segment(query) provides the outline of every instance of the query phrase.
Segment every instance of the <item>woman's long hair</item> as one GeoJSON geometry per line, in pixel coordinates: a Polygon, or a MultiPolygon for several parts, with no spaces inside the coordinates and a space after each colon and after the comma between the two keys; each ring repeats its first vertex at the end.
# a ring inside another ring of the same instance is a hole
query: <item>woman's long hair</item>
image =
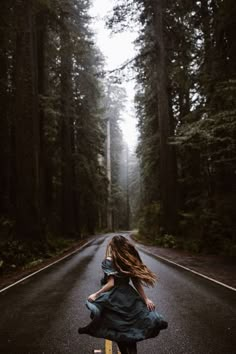
{"type": "Polygon", "coordinates": [[[106,252],[106,256],[110,256],[113,260],[114,266],[118,271],[132,278],[136,279],[146,286],[154,286],[155,282],[157,279],[156,275],[143,263],[138,252],[132,243],[128,241],[125,237],[118,235],[119,236],[114,236],[108,245],[106,252]]]}

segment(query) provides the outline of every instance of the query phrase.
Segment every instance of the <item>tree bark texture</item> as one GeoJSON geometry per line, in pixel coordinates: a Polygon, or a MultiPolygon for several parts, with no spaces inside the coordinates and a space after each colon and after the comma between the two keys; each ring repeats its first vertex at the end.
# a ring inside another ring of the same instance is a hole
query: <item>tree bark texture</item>
{"type": "Polygon", "coordinates": [[[16,54],[16,152],[16,182],[17,212],[16,219],[17,233],[18,237],[27,238],[39,238],[41,220],[40,205],[41,194],[40,185],[40,176],[39,153],[40,146],[39,135],[38,89],[37,64],[37,48],[35,28],[35,20],[33,12],[33,1],[27,0],[18,0],[16,3],[17,25],[16,54]]]}
{"type": "Polygon", "coordinates": [[[74,194],[73,188],[74,184],[73,178],[74,174],[73,169],[74,169],[73,152],[72,142],[73,128],[73,114],[72,103],[73,99],[72,86],[72,58],[70,37],[67,26],[68,26],[67,14],[62,14],[61,43],[61,132],[62,172],[62,227],[64,235],[74,234],[76,230],[75,225],[74,194]]]}
{"type": "Polygon", "coordinates": [[[158,111],[160,138],[160,185],[161,207],[162,218],[161,225],[164,233],[171,233],[175,231],[176,225],[176,160],[174,148],[170,145],[168,143],[169,138],[173,135],[170,112],[169,111],[169,103],[168,84],[167,69],[166,52],[164,34],[163,14],[165,6],[164,0],[157,0],[153,2],[154,28],[156,36],[157,46],[157,73],[158,111]]]}
{"type": "Polygon", "coordinates": [[[7,15],[8,11],[7,12],[6,0],[1,5],[1,9],[0,20],[1,24],[0,31],[0,166],[1,170],[0,175],[0,215],[6,215],[9,210],[10,189],[9,191],[10,177],[9,173],[10,171],[10,132],[9,109],[8,76],[8,60],[7,56],[8,40],[9,40],[8,35],[7,15]]]}
{"type": "Polygon", "coordinates": [[[48,15],[46,10],[42,9],[38,13],[36,17],[37,40],[38,48],[37,54],[38,56],[38,90],[40,97],[39,113],[40,139],[40,174],[42,194],[41,206],[42,212],[43,225],[49,225],[51,218],[53,202],[53,185],[52,181],[53,177],[52,164],[52,152],[47,141],[46,131],[47,129],[47,118],[46,114],[43,100],[47,99],[48,93],[48,81],[47,58],[46,56],[48,39],[48,15]]]}

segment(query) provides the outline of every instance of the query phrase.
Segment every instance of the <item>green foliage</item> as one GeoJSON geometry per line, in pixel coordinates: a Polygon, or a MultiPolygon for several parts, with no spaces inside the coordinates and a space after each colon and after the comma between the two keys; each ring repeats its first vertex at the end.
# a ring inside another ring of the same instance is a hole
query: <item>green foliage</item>
{"type": "Polygon", "coordinates": [[[175,236],[167,234],[162,235],[164,236],[159,236],[155,238],[155,245],[157,245],[166,248],[177,248],[177,246],[178,242],[175,236]]]}
{"type": "Polygon", "coordinates": [[[44,260],[51,257],[58,255],[62,253],[76,242],[76,240],[66,238],[66,239],[59,236],[54,236],[49,233],[44,240],[30,241],[26,241],[10,238],[6,241],[7,240],[1,240],[0,245],[1,250],[0,259],[0,274],[4,274],[15,270],[16,269],[25,269],[33,267],[39,264],[44,260]]]}
{"type": "Polygon", "coordinates": [[[115,84],[110,83],[109,80],[104,80],[105,90],[103,99],[104,111],[105,117],[109,120],[110,130],[110,146],[111,180],[111,195],[109,196],[109,200],[112,216],[113,229],[115,230],[128,228],[127,223],[127,214],[128,214],[126,197],[127,199],[127,163],[126,148],[121,129],[120,124],[122,120],[122,112],[127,98],[125,89],[115,84]]]}
{"type": "Polygon", "coordinates": [[[224,256],[225,255],[235,258],[236,256],[236,243],[229,240],[225,240],[223,246],[223,250],[221,250],[221,252],[224,256]]]}
{"type": "MultiPolygon", "coordinates": [[[[7,218],[3,216],[1,217],[0,218],[0,223],[1,235],[4,235],[6,237],[11,233],[14,226],[14,221],[11,219],[7,218]]],[[[0,237],[3,238],[3,236],[0,237]]]]}
{"type": "Polygon", "coordinates": [[[186,239],[182,240],[181,244],[181,248],[192,253],[198,254],[202,252],[202,241],[199,239],[195,239],[189,238],[191,239],[186,239]]]}
{"type": "Polygon", "coordinates": [[[29,244],[25,242],[18,240],[10,239],[6,242],[1,241],[1,260],[0,258],[1,265],[1,273],[10,271],[16,269],[14,268],[22,267],[28,263],[35,261],[36,253],[38,257],[43,256],[38,248],[39,244],[29,244]]]}
{"type": "MultiPolygon", "coordinates": [[[[236,85],[235,76],[236,48],[234,44],[235,31],[234,20],[236,13],[235,1],[220,1],[184,2],[181,7],[178,2],[167,2],[163,12],[165,27],[165,44],[167,55],[166,62],[168,73],[169,100],[175,134],[169,141],[177,150],[178,172],[178,196],[179,224],[175,234],[179,236],[177,246],[196,252],[230,253],[234,253],[236,223],[235,218],[236,193],[235,188],[236,153],[236,85]]],[[[131,11],[129,2],[126,7],[125,1],[120,0],[114,11],[114,15],[109,24],[115,31],[125,29],[130,22],[140,20],[140,35],[136,42],[138,53],[134,66],[137,75],[136,108],[140,138],[137,153],[140,160],[142,190],[140,226],[140,233],[155,238],[158,234],[160,226],[160,213],[155,211],[154,204],[159,202],[162,189],[160,185],[160,135],[158,123],[158,101],[156,65],[158,57],[158,44],[154,35],[154,1],[132,0],[137,8],[135,16],[131,11]]],[[[159,244],[164,245],[163,237],[158,237],[159,244]]]]}
{"type": "MultiPolygon", "coordinates": [[[[37,253],[33,246],[17,240],[7,241],[15,226],[17,194],[15,183],[16,167],[20,165],[15,147],[18,134],[15,114],[15,102],[21,101],[16,95],[16,83],[19,78],[31,73],[34,99],[29,98],[29,108],[34,104],[35,124],[38,128],[33,146],[28,146],[27,152],[37,145],[39,159],[37,181],[37,193],[32,180],[32,200],[36,194],[42,194],[36,201],[40,229],[54,233],[65,226],[65,206],[62,202],[62,193],[70,186],[71,197],[69,202],[75,222],[74,233],[88,234],[99,228],[106,228],[108,197],[108,183],[105,166],[106,130],[106,119],[110,119],[111,127],[112,203],[115,228],[125,224],[125,215],[128,211],[122,135],[119,124],[126,94],[118,86],[101,79],[103,68],[103,59],[94,43],[94,36],[90,29],[89,0],[37,0],[29,14],[32,26],[27,33],[31,33],[33,43],[25,43],[35,61],[34,65],[17,70],[16,60],[20,57],[16,51],[18,37],[16,29],[18,22],[23,24],[23,18],[18,19],[17,10],[23,2],[3,2],[1,10],[0,67],[0,161],[1,165],[0,186],[0,216],[1,238],[5,240],[3,250],[6,258],[0,260],[0,268],[7,264],[14,264],[12,256],[16,254],[16,263],[37,262],[36,257],[56,251],[62,247],[49,240],[43,246],[34,233],[36,249],[42,250],[37,253]],[[67,148],[68,159],[63,154],[67,148]]],[[[178,195],[179,223],[175,235],[179,235],[178,239],[171,235],[162,235],[160,203],[162,188],[160,184],[160,148],[161,134],[158,113],[159,107],[157,66],[159,55],[154,14],[158,2],[148,0],[118,0],[114,9],[114,16],[107,23],[115,32],[140,24],[140,34],[135,43],[139,54],[132,63],[136,73],[137,88],[135,101],[140,137],[137,152],[140,168],[140,178],[135,181],[141,184],[141,197],[136,199],[140,213],[140,232],[163,246],[175,247],[180,245],[195,252],[213,252],[235,254],[235,235],[236,223],[235,214],[236,196],[234,184],[236,165],[236,83],[235,70],[236,56],[234,19],[236,15],[235,1],[192,1],[180,3],[168,1],[163,11],[165,31],[164,40],[168,76],[169,110],[175,135],[169,141],[177,151],[178,169],[178,195]]],[[[25,161],[25,172],[16,178],[25,178],[32,167],[25,161]]],[[[24,225],[32,225],[34,219],[30,218],[24,225]]],[[[24,94],[31,95],[28,87],[24,94]]],[[[135,192],[137,183],[130,189],[135,192]]],[[[17,238],[24,237],[24,233],[17,238]]]]}
{"type": "Polygon", "coordinates": [[[182,235],[178,242],[178,246],[195,253],[201,253],[201,252],[209,254],[232,254],[231,247],[233,251],[235,243],[234,236],[231,231],[232,223],[232,219],[223,209],[223,205],[221,205],[219,209],[219,214],[217,214],[215,209],[207,207],[203,207],[193,213],[180,213],[181,217],[180,220],[180,234],[182,235]],[[228,216],[227,220],[223,217],[227,214],[228,216]]]}
{"type": "Polygon", "coordinates": [[[139,232],[142,236],[143,235],[149,239],[155,240],[160,231],[159,229],[160,227],[160,204],[158,203],[152,203],[152,204],[143,208],[139,221],[139,226],[138,224],[139,232]]]}

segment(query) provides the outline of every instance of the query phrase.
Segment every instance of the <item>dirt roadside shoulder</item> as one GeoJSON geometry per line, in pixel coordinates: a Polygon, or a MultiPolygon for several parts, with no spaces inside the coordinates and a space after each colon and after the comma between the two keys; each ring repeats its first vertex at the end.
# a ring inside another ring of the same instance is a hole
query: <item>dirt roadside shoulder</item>
{"type": "Polygon", "coordinates": [[[198,272],[215,280],[223,283],[231,287],[236,288],[236,259],[232,257],[221,256],[217,255],[198,255],[182,250],[173,249],[147,245],[143,243],[131,236],[135,242],[146,249],[150,253],[157,256],[163,257],[171,261],[188,268],[194,271],[198,272]]]}

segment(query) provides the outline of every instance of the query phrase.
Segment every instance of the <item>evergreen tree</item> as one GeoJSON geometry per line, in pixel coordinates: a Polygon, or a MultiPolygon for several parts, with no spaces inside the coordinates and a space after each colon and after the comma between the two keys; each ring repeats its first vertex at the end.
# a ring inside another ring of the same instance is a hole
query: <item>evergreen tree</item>
{"type": "Polygon", "coordinates": [[[126,94],[125,90],[117,85],[107,82],[105,92],[104,102],[105,110],[105,115],[109,121],[110,127],[110,135],[111,147],[110,151],[111,155],[111,188],[110,205],[112,216],[112,229],[127,229],[127,216],[126,183],[123,178],[126,168],[126,158],[124,158],[124,150],[125,146],[123,140],[121,129],[119,124],[122,119],[122,112],[126,98],[126,94]]]}
{"type": "Polygon", "coordinates": [[[144,212],[141,220],[142,232],[156,237],[162,230],[182,236],[187,247],[193,245],[193,250],[214,250],[218,252],[229,252],[230,246],[236,242],[232,232],[235,228],[233,217],[234,192],[233,171],[235,171],[235,150],[233,142],[235,138],[235,48],[233,40],[235,4],[230,1],[184,1],[179,2],[140,0],[126,2],[119,0],[114,10],[113,16],[107,24],[115,31],[120,31],[127,27],[131,21],[140,23],[140,34],[136,42],[139,52],[136,58],[134,67],[137,73],[136,108],[140,133],[140,140],[137,153],[140,159],[143,188],[142,204],[144,212]],[[178,208],[179,224],[175,223],[175,204],[178,208]],[[175,162],[175,152],[170,145],[177,149],[177,166],[175,162]],[[168,205],[173,203],[168,212],[168,205]]]}
{"type": "Polygon", "coordinates": [[[19,0],[16,4],[17,30],[16,45],[16,113],[15,135],[16,141],[16,220],[17,232],[21,237],[26,238],[40,237],[41,219],[41,208],[40,197],[41,199],[39,156],[40,149],[39,132],[38,82],[37,71],[37,52],[35,16],[33,2],[29,1],[19,0]]]}
{"type": "Polygon", "coordinates": [[[103,85],[98,73],[102,71],[103,62],[101,56],[94,43],[88,14],[89,2],[84,0],[76,1],[65,0],[31,1],[20,0],[15,2],[4,2],[2,7],[1,46],[0,56],[1,66],[1,133],[1,144],[5,145],[1,153],[1,192],[1,216],[3,225],[12,225],[16,220],[15,237],[39,240],[49,232],[66,236],[92,232],[101,224],[101,216],[106,208],[107,192],[107,182],[105,168],[101,163],[101,158],[105,153],[105,131],[102,105],[103,85]]]}

